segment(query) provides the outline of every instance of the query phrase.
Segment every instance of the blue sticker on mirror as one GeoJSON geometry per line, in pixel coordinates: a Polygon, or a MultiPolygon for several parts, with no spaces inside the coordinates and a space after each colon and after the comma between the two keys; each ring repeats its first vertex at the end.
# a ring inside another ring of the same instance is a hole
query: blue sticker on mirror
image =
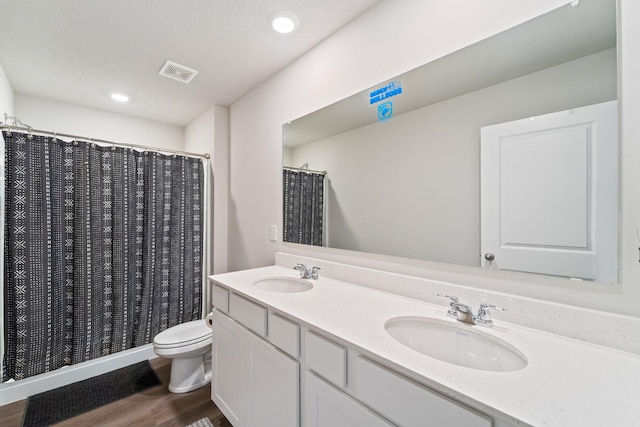
{"type": "Polygon", "coordinates": [[[369,102],[371,106],[376,103],[389,98],[395,96],[402,94],[402,86],[400,81],[396,80],[397,81],[393,81],[382,87],[374,90],[369,93],[369,102]]]}
{"type": "Polygon", "coordinates": [[[378,106],[378,120],[381,122],[385,122],[392,118],[393,112],[393,103],[392,101],[388,101],[378,106]]]}

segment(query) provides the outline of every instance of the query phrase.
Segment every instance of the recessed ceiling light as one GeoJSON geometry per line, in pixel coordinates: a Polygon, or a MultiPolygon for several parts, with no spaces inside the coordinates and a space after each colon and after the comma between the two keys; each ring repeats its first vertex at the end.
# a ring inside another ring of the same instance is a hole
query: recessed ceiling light
{"type": "Polygon", "coordinates": [[[274,30],[280,33],[286,34],[294,31],[298,26],[299,22],[297,16],[290,12],[286,11],[280,11],[272,13],[269,17],[269,20],[274,30]]]}
{"type": "Polygon", "coordinates": [[[129,101],[129,97],[125,95],[117,93],[112,93],[111,96],[112,99],[119,102],[127,102],[129,101]]]}

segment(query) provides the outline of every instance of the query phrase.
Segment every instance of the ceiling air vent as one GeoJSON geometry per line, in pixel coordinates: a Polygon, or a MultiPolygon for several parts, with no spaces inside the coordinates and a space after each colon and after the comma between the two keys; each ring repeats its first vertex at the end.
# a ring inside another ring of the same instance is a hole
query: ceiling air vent
{"type": "Polygon", "coordinates": [[[198,73],[198,71],[171,61],[167,60],[160,71],[159,70],[159,75],[173,79],[188,84],[198,73]]]}

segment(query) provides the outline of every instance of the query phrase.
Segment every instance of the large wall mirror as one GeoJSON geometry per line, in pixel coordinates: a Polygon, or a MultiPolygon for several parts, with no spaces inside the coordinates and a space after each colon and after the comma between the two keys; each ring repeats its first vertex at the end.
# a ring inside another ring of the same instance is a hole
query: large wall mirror
{"type": "MultiPolygon", "coordinates": [[[[503,32],[284,125],[283,130],[283,167],[288,171],[327,172],[318,176],[325,183],[317,196],[324,200],[317,213],[296,214],[300,222],[313,221],[324,234],[310,243],[334,248],[473,266],[484,266],[481,248],[481,129],[485,127],[613,101],[617,98],[616,0],[582,0],[576,5],[568,4],[503,32]],[[385,89],[394,95],[382,101],[391,101],[391,111],[380,111],[378,102],[371,103],[372,95],[385,89]]],[[[295,199],[288,191],[295,184],[285,177],[285,210],[311,203],[295,199]]],[[[283,241],[300,242],[285,233],[283,241]]],[[[300,185],[317,186],[310,181],[300,185]]]]}

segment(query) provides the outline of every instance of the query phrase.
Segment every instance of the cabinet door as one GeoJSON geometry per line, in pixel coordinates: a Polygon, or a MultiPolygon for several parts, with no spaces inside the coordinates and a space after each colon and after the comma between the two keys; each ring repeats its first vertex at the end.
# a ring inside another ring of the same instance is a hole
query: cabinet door
{"type": "Polygon", "coordinates": [[[245,335],[246,330],[227,317],[214,309],[213,324],[213,351],[212,400],[224,414],[234,427],[241,427],[245,425],[246,402],[246,394],[248,387],[249,349],[245,335]]]}
{"type": "Polygon", "coordinates": [[[247,333],[250,343],[249,391],[247,395],[249,399],[249,407],[247,415],[247,426],[256,427],[297,427],[299,423],[299,363],[263,340],[248,332],[247,333]]]}
{"type": "Polygon", "coordinates": [[[384,420],[350,397],[322,380],[313,374],[307,371],[305,375],[304,402],[303,426],[308,427],[388,427],[393,425],[384,420]]]}
{"type": "Polygon", "coordinates": [[[212,399],[234,427],[297,427],[299,423],[299,363],[289,357],[233,320],[214,309],[212,399]]]}

